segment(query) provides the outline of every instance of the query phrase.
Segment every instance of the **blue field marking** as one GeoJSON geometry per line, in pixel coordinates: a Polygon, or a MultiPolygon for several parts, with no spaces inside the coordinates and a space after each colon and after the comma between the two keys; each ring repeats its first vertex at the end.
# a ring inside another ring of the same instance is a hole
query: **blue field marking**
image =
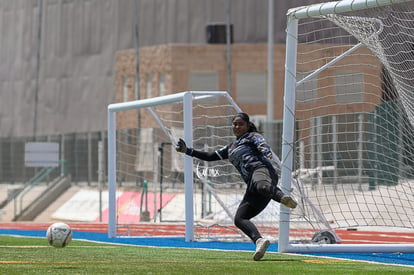
{"type": "MultiPolygon", "coordinates": [[[[108,238],[108,234],[104,233],[77,231],[73,230],[73,239],[94,241],[98,242],[129,245],[156,247],[190,248],[226,250],[231,251],[249,251],[253,252],[255,248],[254,244],[249,242],[221,242],[217,241],[201,242],[186,242],[184,237],[151,237],[147,236],[143,237],[119,238],[108,238]]],[[[404,265],[414,267],[414,254],[390,253],[309,253],[300,255],[308,255],[342,259],[349,260],[365,261],[389,264],[404,265]]],[[[31,237],[46,237],[46,230],[28,230],[6,229],[0,229],[0,235],[9,235],[31,237]]],[[[272,243],[267,252],[276,252],[278,248],[276,243],[272,243]]]]}
{"type": "Polygon", "coordinates": [[[346,259],[362,261],[376,262],[381,263],[388,264],[405,265],[414,267],[414,254],[404,253],[314,253],[310,254],[305,254],[307,255],[320,256],[334,258],[346,259]]]}

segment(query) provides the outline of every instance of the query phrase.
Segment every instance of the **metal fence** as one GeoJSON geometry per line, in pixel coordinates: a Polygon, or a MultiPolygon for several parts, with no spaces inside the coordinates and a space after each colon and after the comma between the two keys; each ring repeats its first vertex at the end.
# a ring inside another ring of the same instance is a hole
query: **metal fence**
{"type": "MultiPolygon", "coordinates": [[[[23,183],[27,181],[37,173],[42,168],[30,167],[25,167],[25,144],[28,142],[55,142],[59,144],[60,152],[60,159],[65,161],[64,173],[71,176],[72,183],[86,182],[89,186],[98,181],[99,175],[99,153],[98,146],[100,141],[104,143],[103,150],[106,148],[106,132],[92,132],[88,133],[75,133],[56,135],[38,137],[35,139],[27,137],[21,138],[14,137],[10,138],[0,138],[0,184],[12,184],[23,183]]],[[[106,166],[106,157],[105,152],[101,153],[105,158],[103,170],[106,166]]],[[[104,174],[106,172],[100,171],[104,174]]]]}
{"type": "MultiPolygon", "coordinates": [[[[59,144],[60,156],[60,160],[65,161],[64,173],[70,176],[73,184],[84,183],[88,185],[96,185],[100,179],[106,182],[106,169],[107,163],[106,146],[107,142],[106,131],[99,132],[79,133],[70,133],[37,137],[14,137],[0,138],[0,184],[20,184],[28,181],[42,168],[28,167],[25,166],[25,144],[28,142],[55,142],[59,144]],[[102,165],[99,165],[99,153],[103,158],[102,165]],[[99,142],[103,144],[102,148],[103,152],[99,152],[99,142]]],[[[258,125],[261,130],[263,130],[266,137],[276,153],[280,154],[281,122],[274,122],[272,123],[265,123],[262,125],[258,125]],[[273,132],[275,136],[266,136],[273,132]]],[[[53,179],[53,174],[50,178],[53,179]]]]}

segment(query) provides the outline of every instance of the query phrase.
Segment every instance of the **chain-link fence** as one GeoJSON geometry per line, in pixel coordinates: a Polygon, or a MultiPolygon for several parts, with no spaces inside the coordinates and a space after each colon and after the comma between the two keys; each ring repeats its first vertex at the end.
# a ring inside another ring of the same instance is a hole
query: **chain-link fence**
{"type": "MultiPolygon", "coordinates": [[[[72,183],[86,182],[88,185],[92,185],[98,181],[99,173],[99,169],[105,171],[106,162],[103,168],[98,167],[99,160],[98,145],[101,140],[104,144],[103,148],[106,148],[106,132],[93,132],[89,133],[75,133],[38,137],[35,139],[31,138],[18,138],[14,137],[4,138],[0,138],[0,184],[15,184],[24,183],[31,179],[40,169],[36,167],[25,167],[25,144],[29,142],[53,142],[59,144],[59,158],[66,163],[63,167],[64,171],[58,171],[71,176],[72,183]]],[[[103,155],[106,161],[105,153],[103,155]]]]}

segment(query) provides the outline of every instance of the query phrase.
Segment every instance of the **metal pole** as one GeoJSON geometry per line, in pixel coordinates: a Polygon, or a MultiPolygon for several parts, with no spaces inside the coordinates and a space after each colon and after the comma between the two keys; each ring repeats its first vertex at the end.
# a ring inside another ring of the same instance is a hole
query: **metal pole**
{"type": "MultiPolygon", "coordinates": [[[[185,197],[185,241],[189,242],[194,240],[194,222],[193,224],[194,218],[193,191],[193,160],[191,156],[184,155],[184,175],[185,197]]],[[[184,96],[184,137],[189,147],[193,147],[193,140],[192,117],[192,93],[185,93],[184,96]]]]}
{"type": "MultiPolygon", "coordinates": [[[[139,100],[140,99],[139,80],[139,71],[140,73],[139,64],[139,25],[138,21],[139,21],[138,15],[139,11],[139,0],[135,0],[134,5],[135,3],[134,12],[135,10],[134,19],[134,25],[135,41],[134,39],[135,55],[136,74],[135,81],[135,100],[139,100]]],[[[140,124],[140,120],[139,113],[141,112],[138,112],[138,119],[139,119],[138,123],[140,124]]]]}
{"type": "Polygon", "coordinates": [[[64,162],[64,163],[61,167],[61,176],[67,175],[66,174],[66,167],[65,150],[65,135],[63,134],[61,134],[60,141],[60,152],[61,160],[65,161],[64,162]]]}
{"type": "Polygon", "coordinates": [[[108,157],[108,202],[109,206],[108,213],[108,237],[112,238],[116,237],[116,154],[116,117],[114,112],[108,110],[108,153],[107,151],[108,157]]]}
{"type": "MultiPolygon", "coordinates": [[[[134,0],[134,30],[135,38],[134,42],[135,54],[135,63],[136,67],[134,84],[135,90],[135,96],[134,100],[141,100],[140,91],[140,69],[139,62],[140,64],[139,51],[139,20],[138,16],[139,12],[139,0],[134,0]]],[[[137,126],[135,130],[136,140],[135,152],[135,156],[139,155],[140,146],[141,142],[141,110],[137,108],[137,126]]],[[[137,180],[139,175],[136,175],[137,180]]]]}
{"type": "MultiPolygon", "coordinates": [[[[295,125],[295,98],[296,76],[297,41],[298,25],[298,21],[288,16],[286,47],[286,70],[285,75],[284,98],[283,132],[281,180],[282,189],[287,193],[290,193],[291,183],[292,179],[293,153],[295,125]]],[[[280,207],[279,243],[278,252],[283,252],[289,247],[289,241],[290,213],[288,208],[282,205],[280,207]]]]}
{"type": "Polygon", "coordinates": [[[163,164],[164,166],[164,145],[168,143],[162,142],[159,148],[158,148],[160,156],[159,167],[160,171],[159,180],[160,190],[159,213],[159,221],[162,222],[162,203],[163,187],[163,183],[164,169],[163,164]]]}
{"type": "Polygon", "coordinates": [[[158,212],[157,211],[157,181],[159,176],[157,167],[159,166],[158,159],[159,155],[158,150],[159,144],[156,142],[155,141],[153,148],[153,168],[154,172],[153,177],[153,196],[154,200],[153,202],[154,212],[153,221],[156,222],[158,212]]]}
{"type": "Polygon", "coordinates": [[[102,222],[102,196],[104,173],[104,144],[102,140],[101,139],[98,143],[98,174],[99,194],[99,221],[102,222]]]}
{"type": "MultiPolygon", "coordinates": [[[[274,11],[273,13],[274,7],[274,0],[268,0],[268,56],[267,67],[268,71],[267,82],[267,119],[269,122],[273,120],[274,112],[274,64],[273,60],[274,40],[274,11]]],[[[273,136],[273,130],[272,133],[268,133],[273,136]]],[[[273,142],[273,139],[270,140],[273,142]]]]}
{"type": "Polygon", "coordinates": [[[38,0],[39,9],[38,20],[37,44],[36,63],[36,72],[34,101],[34,105],[33,126],[33,139],[36,140],[37,133],[37,129],[38,97],[39,90],[40,74],[41,50],[42,22],[43,4],[43,0],[38,0]]]}
{"type": "Polygon", "coordinates": [[[227,0],[226,15],[226,55],[227,75],[227,90],[229,94],[232,94],[232,78],[231,57],[231,8],[231,1],[227,0]]]}
{"type": "Polygon", "coordinates": [[[87,173],[88,179],[88,186],[90,186],[92,182],[92,134],[93,133],[89,132],[87,134],[87,148],[88,152],[87,153],[88,169],[87,173]]]}

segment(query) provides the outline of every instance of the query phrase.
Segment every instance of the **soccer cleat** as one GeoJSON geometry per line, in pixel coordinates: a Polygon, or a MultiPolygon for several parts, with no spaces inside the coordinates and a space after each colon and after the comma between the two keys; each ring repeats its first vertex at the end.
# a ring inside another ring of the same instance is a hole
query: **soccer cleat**
{"type": "Polygon", "coordinates": [[[289,208],[293,209],[296,208],[297,204],[297,202],[291,197],[287,195],[284,195],[281,199],[280,203],[284,205],[289,208]]]}
{"type": "Polygon", "coordinates": [[[256,242],[256,250],[253,256],[253,258],[255,261],[259,261],[264,255],[267,249],[270,244],[270,241],[264,238],[259,238],[256,242]]]}

